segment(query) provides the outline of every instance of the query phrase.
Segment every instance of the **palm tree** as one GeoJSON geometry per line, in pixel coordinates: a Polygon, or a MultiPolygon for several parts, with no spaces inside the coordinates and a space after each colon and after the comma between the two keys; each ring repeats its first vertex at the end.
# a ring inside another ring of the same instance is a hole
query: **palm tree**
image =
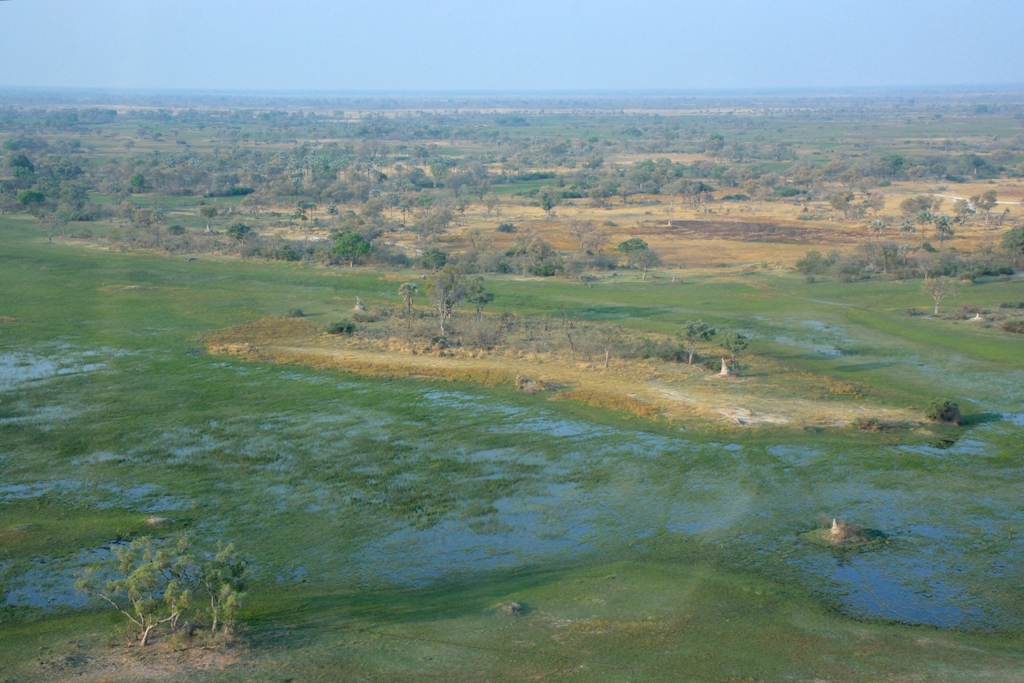
{"type": "Polygon", "coordinates": [[[407,311],[408,326],[411,328],[411,314],[414,296],[418,291],[417,285],[413,283],[404,283],[399,287],[398,292],[404,299],[407,311]]]}
{"type": "Polygon", "coordinates": [[[934,218],[935,229],[940,241],[940,254],[942,251],[944,240],[951,237],[955,234],[953,227],[953,221],[948,215],[942,214],[934,218]]]}

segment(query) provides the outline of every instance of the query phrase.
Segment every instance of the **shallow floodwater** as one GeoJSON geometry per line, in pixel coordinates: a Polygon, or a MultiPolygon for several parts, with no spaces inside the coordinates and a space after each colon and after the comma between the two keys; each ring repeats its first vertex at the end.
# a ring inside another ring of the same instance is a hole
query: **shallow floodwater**
{"type": "MultiPolygon", "coordinates": [[[[33,451],[30,439],[4,456],[9,480],[0,483],[0,503],[47,495],[78,505],[131,507],[145,513],[193,514],[198,535],[260,540],[252,558],[262,575],[282,582],[311,581],[421,585],[456,575],[603,557],[627,549],[643,554],[648,539],[671,537],[703,541],[732,563],[800,584],[858,616],[955,627],[1019,626],[1024,620],[1024,598],[1020,594],[1024,509],[1018,498],[1023,471],[1014,451],[1024,432],[1016,393],[997,406],[990,397],[979,398],[1002,417],[964,430],[961,439],[948,447],[709,443],[569,419],[546,407],[508,404],[480,393],[332,378],[288,368],[266,368],[197,359],[193,371],[197,388],[232,382],[312,393],[301,408],[227,414],[200,424],[167,423],[153,417],[92,452],[78,454],[58,473],[34,465],[47,454],[33,451]],[[800,535],[837,517],[885,532],[887,541],[861,551],[828,549],[805,542],[800,535]],[[197,487],[182,477],[198,470],[209,472],[197,487]]],[[[37,391],[35,411],[62,409],[64,376],[104,368],[103,383],[144,371],[147,359],[109,351],[67,358],[13,352],[0,355],[0,403],[21,400],[37,391]]],[[[7,604],[52,608],[86,604],[69,586],[80,568],[110,555],[98,547],[69,558],[38,558],[30,568],[0,569],[7,604]]],[[[47,428],[72,429],[107,419],[101,411],[78,406],[79,413],[47,428]]]]}

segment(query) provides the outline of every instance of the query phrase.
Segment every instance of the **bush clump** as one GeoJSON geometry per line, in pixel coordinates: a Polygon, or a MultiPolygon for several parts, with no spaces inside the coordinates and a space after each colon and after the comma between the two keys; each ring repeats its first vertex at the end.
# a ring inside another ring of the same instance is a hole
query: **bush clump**
{"type": "Polygon", "coordinates": [[[497,228],[497,232],[504,233],[517,233],[517,228],[513,223],[509,222],[505,222],[500,224],[497,228]]]}
{"type": "Polygon", "coordinates": [[[351,335],[355,333],[357,329],[357,324],[350,320],[343,320],[330,324],[327,329],[327,333],[335,335],[351,335]]]}
{"type": "Polygon", "coordinates": [[[931,420],[942,423],[958,425],[961,423],[962,417],[958,404],[948,399],[938,399],[929,404],[924,414],[931,420]]]}
{"type": "Polygon", "coordinates": [[[873,417],[861,417],[856,422],[857,428],[864,431],[875,432],[882,432],[885,428],[885,423],[880,419],[873,417]]]}
{"type": "Polygon", "coordinates": [[[1024,319],[1012,319],[1004,322],[1001,327],[1006,332],[1018,334],[1024,334],[1024,319]]]}

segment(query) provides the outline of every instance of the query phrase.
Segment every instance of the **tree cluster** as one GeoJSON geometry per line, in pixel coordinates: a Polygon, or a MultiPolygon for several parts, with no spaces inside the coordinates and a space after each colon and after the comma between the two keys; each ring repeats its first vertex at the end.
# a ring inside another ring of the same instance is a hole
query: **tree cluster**
{"type": "Polygon", "coordinates": [[[193,636],[202,623],[206,623],[210,634],[230,634],[246,588],[247,563],[239,558],[232,544],[218,544],[214,551],[204,551],[194,548],[186,536],[167,541],[145,537],[134,540],[127,546],[115,546],[116,567],[112,576],[102,567],[91,567],[76,583],[77,588],[120,613],[137,636],[141,646],[148,645],[156,632],[165,631],[193,636]]]}

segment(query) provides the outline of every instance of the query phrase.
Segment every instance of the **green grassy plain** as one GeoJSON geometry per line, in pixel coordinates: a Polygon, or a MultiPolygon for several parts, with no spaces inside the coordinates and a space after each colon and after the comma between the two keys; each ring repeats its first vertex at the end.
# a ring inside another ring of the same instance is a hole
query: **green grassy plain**
{"type": "MultiPolygon", "coordinates": [[[[614,320],[638,330],[668,332],[692,316],[751,333],[754,353],[791,368],[863,384],[873,402],[921,408],[940,391],[961,401],[970,419],[966,430],[874,434],[846,428],[818,432],[781,428],[723,430],[642,420],[502,388],[405,380],[369,380],[338,372],[229,360],[205,354],[204,334],[301,307],[316,322],[338,319],[359,295],[368,303],[398,304],[395,280],[380,272],[111,252],[75,243],[49,244],[32,221],[0,218],[0,315],[15,321],[0,323],[0,587],[8,596],[0,615],[0,660],[7,680],[448,680],[728,681],[1019,680],[1024,666],[1020,522],[1020,419],[1024,362],[1020,340],[998,330],[905,316],[904,310],[928,304],[918,285],[881,282],[804,284],[797,276],[764,271],[683,272],[682,284],[609,277],[590,286],[558,280],[491,278],[495,310],[551,316],[568,307],[585,319],[614,320]],[[201,540],[231,539],[253,563],[257,576],[243,615],[243,639],[224,659],[204,669],[163,650],[122,652],[110,614],[61,605],[82,551],[155,531],[144,522],[152,514],[175,520],[159,533],[187,530],[201,540]],[[844,517],[888,533],[892,545],[866,553],[837,554],[799,541],[824,515],[844,517]],[[57,598],[45,609],[32,601],[32,585],[57,598]],[[512,600],[525,607],[517,617],[498,609],[512,600]]],[[[974,284],[962,298],[983,306],[1024,299],[1024,282],[1015,279],[974,284]]]]}

